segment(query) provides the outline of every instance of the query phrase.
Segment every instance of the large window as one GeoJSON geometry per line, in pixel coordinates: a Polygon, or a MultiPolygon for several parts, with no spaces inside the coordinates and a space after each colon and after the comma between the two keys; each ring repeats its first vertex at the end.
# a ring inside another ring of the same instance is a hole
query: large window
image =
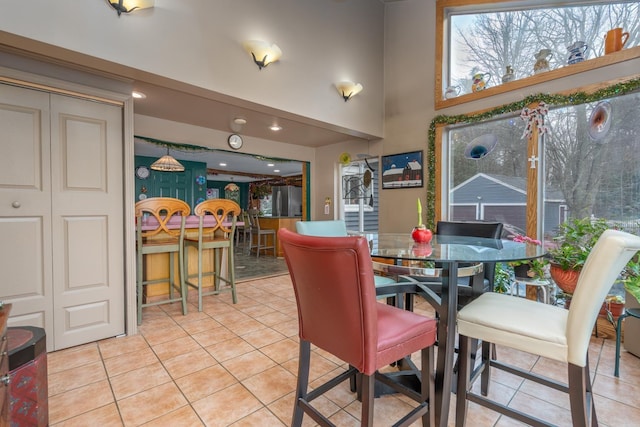
{"type": "Polygon", "coordinates": [[[488,96],[486,91],[473,89],[489,89],[489,95],[583,71],[587,68],[597,68],[640,55],[640,2],[627,0],[607,1],[504,0],[481,2],[476,2],[472,5],[452,0],[438,1],[438,30],[442,36],[439,40],[437,55],[436,108],[463,102],[455,98],[471,99],[488,96]],[[621,28],[622,39],[625,43],[623,49],[605,58],[605,35],[613,28],[621,28]]]}
{"type": "Polygon", "coordinates": [[[636,79],[626,83],[618,83],[602,90],[598,99],[587,97],[588,101],[574,104],[570,95],[564,98],[558,96],[560,106],[533,103],[524,110],[505,109],[512,112],[477,121],[470,114],[468,122],[447,126],[443,133],[442,157],[448,167],[442,168],[443,193],[448,197],[443,202],[445,218],[460,220],[476,219],[497,220],[513,225],[514,230],[521,230],[549,240],[553,237],[558,225],[568,218],[603,218],[619,227],[635,233],[640,231],[640,106],[640,82],[636,79]]]}

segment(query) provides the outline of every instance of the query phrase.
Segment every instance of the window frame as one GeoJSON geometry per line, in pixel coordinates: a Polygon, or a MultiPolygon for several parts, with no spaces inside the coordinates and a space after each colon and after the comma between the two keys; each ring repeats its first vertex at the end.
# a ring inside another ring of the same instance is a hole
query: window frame
{"type": "Polygon", "coordinates": [[[436,49],[434,97],[435,110],[438,110],[463,104],[518,90],[549,81],[635,59],[640,57],[640,46],[623,49],[617,52],[590,59],[577,63],[491,87],[481,91],[462,95],[448,99],[444,99],[444,93],[449,81],[449,66],[448,49],[450,37],[449,15],[454,12],[495,12],[534,7],[560,5],[567,6],[573,2],[577,5],[600,4],[607,3],[600,0],[577,0],[560,2],[556,0],[486,0],[482,1],[474,0],[437,0],[436,5],[436,49]]]}

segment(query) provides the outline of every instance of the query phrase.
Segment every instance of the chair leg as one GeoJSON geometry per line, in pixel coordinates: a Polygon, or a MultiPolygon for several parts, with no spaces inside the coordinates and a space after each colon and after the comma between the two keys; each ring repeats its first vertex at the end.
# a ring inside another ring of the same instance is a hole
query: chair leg
{"type": "Polygon", "coordinates": [[[179,249],[179,258],[178,262],[179,272],[180,287],[182,307],[183,311],[183,315],[187,315],[187,299],[188,291],[186,283],[186,271],[184,265],[185,264],[184,259],[185,256],[184,253],[185,252],[184,245],[181,245],[179,249]]]}
{"type": "Polygon", "coordinates": [[[569,394],[573,427],[579,427],[596,426],[598,425],[592,391],[588,363],[583,367],[569,363],[568,367],[569,389],[569,394]]]}
{"type": "Polygon", "coordinates": [[[292,421],[291,426],[294,427],[300,427],[302,423],[304,412],[301,400],[306,400],[308,385],[310,366],[310,342],[300,339],[299,356],[298,376],[292,421]]]}
{"type": "Polygon", "coordinates": [[[228,250],[227,258],[228,262],[228,270],[227,275],[229,284],[231,288],[233,304],[237,304],[237,298],[235,282],[234,249],[232,245],[231,245],[228,250]]]}
{"type": "Polygon", "coordinates": [[[492,349],[495,349],[495,344],[483,341],[481,344],[481,364],[484,368],[481,374],[481,393],[483,396],[487,396],[489,392],[490,379],[491,375],[490,364],[492,349]]]}
{"type": "Polygon", "coordinates": [[[142,311],[143,289],[143,259],[144,255],[139,251],[137,255],[136,276],[136,281],[137,289],[136,287],[137,296],[136,294],[137,302],[137,322],[140,326],[142,322],[142,311]]]}
{"type": "Polygon", "coordinates": [[[628,316],[625,310],[619,317],[617,321],[616,332],[616,340],[615,359],[615,363],[614,376],[619,378],[619,370],[620,354],[621,338],[621,334],[622,322],[624,318],[628,316]]]}
{"type": "Polygon", "coordinates": [[[361,426],[365,426],[369,427],[373,426],[374,405],[375,379],[375,373],[371,375],[362,375],[362,403],[361,422],[361,426]]]}
{"type": "Polygon", "coordinates": [[[198,280],[197,284],[198,300],[198,311],[201,312],[202,310],[202,285],[203,275],[202,271],[203,267],[203,251],[201,246],[198,246],[198,275],[197,280],[198,280]]]}
{"type": "Polygon", "coordinates": [[[470,387],[471,358],[470,351],[470,338],[461,335],[459,336],[458,371],[457,385],[456,408],[456,414],[455,423],[456,427],[464,427],[468,404],[467,399],[467,393],[470,387]]]}
{"type": "Polygon", "coordinates": [[[423,402],[428,402],[428,411],[422,418],[423,427],[431,426],[435,426],[435,413],[434,408],[435,386],[434,363],[435,359],[434,354],[434,345],[422,349],[421,354],[421,397],[423,402]]]}

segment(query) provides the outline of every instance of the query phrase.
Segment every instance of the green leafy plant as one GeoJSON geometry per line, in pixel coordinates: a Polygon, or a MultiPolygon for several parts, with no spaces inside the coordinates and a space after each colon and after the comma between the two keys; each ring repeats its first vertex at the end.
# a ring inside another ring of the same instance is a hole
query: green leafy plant
{"type": "Polygon", "coordinates": [[[572,219],[559,225],[559,233],[554,239],[558,246],[548,251],[551,262],[557,264],[564,270],[580,270],[584,264],[593,247],[603,232],[607,229],[614,228],[607,223],[605,219],[595,219],[585,218],[581,219],[572,219]]]}
{"type": "Polygon", "coordinates": [[[508,269],[501,263],[496,263],[495,267],[494,286],[494,292],[499,293],[506,293],[510,290],[511,280],[511,276],[508,269]]]}
{"type": "MultiPolygon", "coordinates": [[[[549,261],[545,258],[535,258],[537,259],[525,260],[521,260],[509,262],[508,265],[513,268],[521,266],[528,266],[527,277],[534,279],[543,279],[545,276],[545,268],[549,261]]],[[[513,242],[520,242],[532,244],[540,246],[542,244],[541,241],[525,236],[519,234],[513,237],[513,242]]]]}
{"type": "Polygon", "coordinates": [[[625,288],[627,292],[635,297],[638,302],[640,302],[640,261],[637,256],[627,264],[623,273],[623,283],[625,288]]]}

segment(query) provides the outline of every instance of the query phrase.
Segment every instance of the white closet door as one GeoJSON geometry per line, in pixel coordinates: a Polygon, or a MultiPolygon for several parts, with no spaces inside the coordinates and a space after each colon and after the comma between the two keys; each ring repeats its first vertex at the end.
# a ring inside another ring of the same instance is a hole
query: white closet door
{"type": "Polygon", "coordinates": [[[0,271],[2,275],[0,282],[0,299],[13,304],[9,326],[28,325],[44,328],[49,336],[53,330],[52,289],[51,196],[50,167],[49,93],[0,84],[0,271]]]}
{"type": "Polygon", "coordinates": [[[123,198],[123,158],[122,107],[0,84],[0,239],[0,299],[13,304],[9,326],[31,325],[45,328],[47,336],[47,351],[56,350],[124,333],[125,307],[124,293],[123,198]]]}
{"type": "Polygon", "coordinates": [[[51,137],[53,264],[53,299],[55,348],[59,349],[124,333],[125,306],[124,298],[123,193],[123,164],[122,107],[56,95],[51,95],[51,137]]]}

